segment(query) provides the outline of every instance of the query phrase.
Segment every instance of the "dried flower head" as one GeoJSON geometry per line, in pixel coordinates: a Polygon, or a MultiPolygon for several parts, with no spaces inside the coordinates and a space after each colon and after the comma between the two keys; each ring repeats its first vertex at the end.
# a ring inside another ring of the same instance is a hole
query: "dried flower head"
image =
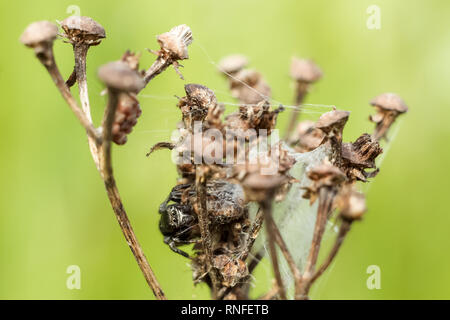
{"type": "Polygon", "coordinates": [[[232,167],[232,175],[243,187],[245,195],[247,201],[251,201],[264,202],[274,198],[279,190],[286,184],[292,182],[292,177],[288,174],[288,170],[295,164],[295,160],[286,152],[280,151],[280,145],[275,145],[267,154],[259,154],[256,159],[252,159],[244,164],[239,164],[232,167]]]}
{"type": "Polygon", "coordinates": [[[376,169],[375,160],[383,151],[378,142],[370,135],[365,133],[358,138],[354,143],[344,143],[342,146],[342,151],[343,167],[347,174],[347,177],[351,180],[357,180],[366,181],[367,178],[375,176],[378,172],[378,169],[371,172],[366,172],[365,169],[376,169]]]}
{"type": "Polygon", "coordinates": [[[58,33],[58,28],[55,24],[48,21],[40,21],[29,24],[20,37],[20,41],[25,45],[32,48],[38,48],[43,45],[46,46],[51,45],[56,38],[58,33]]]}
{"type": "Polygon", "coordinates": [[[297,128],[292,138],[292,144],[296,152],[301,152],[299,153],[307,152],[311,151],[317,148],[322,142],[325,136],[324,132],[316,127],[315,122],[309,120],[305,120],[300,122],[297,126],[297,128]]]}
{"type": "Polygon", "coordinates": [[[128,64],[122,61],[114,61],[116,62],[111,62],[100,67],[98,73],[99,78],[103,81],[108,88],[120,91],[131,92],[137,93],[143,88],[145,84],[143,78],[134,70],[130,68],[128,64]]]}
{"type": "Polygon", "coordinates": [[[105,29],[97,22],[90,17],[82,16],[71,16],[61,21],[61,27],[64,31],[66,37],[70,43],[75,44],[81,43],[86,44],[92,46],[98,45],[106,36],[105,29]]]}
{"type": "Polygon", "coordinates": [[[169,57],[174,60],[183,60],[189,58],[188,53],[188,47],[193,41],[191,29],[187,25],[183,24],[173,28],[168,32],[162,34],[157,37],[159,43],[162,51],[169,57]]]}
{"type": "Polygon", "coordinates": [[[255,129],[257,132],[262,129],[266,129],[269,135],[275,127],[277,122],[278,114],[285,109],[282,107],[272,110],[268,101],[262,99],[259,103],[254,106],[241,106],[238,111],[227,116],[225,125],[228,129],[235,130],[242,130],[255,129]]]}
{"type": "Polygon", "coordinates": [[[133,129],[133,127],[137,124],[137,120],[140,116],[142,112],[138,101],[134,93],[124,92],[120,92],[118,96],[118,105],[116,110],[114,122],[112,126],[112,141],[121,146],[127,142],[127,135],[131,133],[133,129]]]}
{"type": "Polygon", "coordinates": [[[224,254],[222,254],[214,257],[213,265],[219,272],[222,278],[222,285],[226,287],[233,287],[237,284],[241,282],[248,276],[248,272],[247,265],[241,259],[224,254]]]}
{"type": "Polygon", "coordinates": [[[203,121],[208,114],[210,108],[214,108],[217,104],[217,100],[213,91],[206,87],[202,85],[196,84],[188,84],[183,88],[185,88],[186,96],[180,99],[178,106],[182,112],[183,120],[186,128],[191,128],[195,121],[203,121]]]}
{"type": "Polygon", "coordinates": [[[48,21],[39,21],[30,24],[25,30],[21,36],[20,39],[21,42],[28,47],[33,48],[37,58],[39,59],[44,66],[48,67],[55,64],[53,53],[53,43],[56,38],[58,33],[58,29],[56,25],[48,21]]]}
{"type": "Polygon", "coordinates": [[[323,163],[313,168],[309,171],[307,173],[308,178],[312,180],[312,182],[309,187],[303,188],[306,190],[302,197],[309,199],[311,204],[315,202],[319,195],[319,190],[324,187],[337,189],[346,179],[345,174],[337,167],[331,164],[327,163],[323,163]]]}
{"type": "Polygon", "coordinates": [[[371,105],[375,107],[377,113],[369,118],[373,122],[377,125],[376,126],[373,136],[378,140],[382,138],[386,138],[387,133],[389,129],[395,121],[399,115],[407,112],[408,108],[405,102],[401,98],[401,97],[393,93],[385,93],[376,97],[371,101],[371,105]]]}
{"type": "Polygon", "coordinates": [[[345,125],[349,118],[350,112],[346,111],[338,110],[333,110],[328,112],[327,112],[320,116],[319,120],[316,122],[315,127],[321,130],[329,137],[335,136],[339,139],[342,139],[342,132],[345,125]]]}
{"type": "Polygon", "coordinates": [[[407,106],[401,97],[396,94],[392,93],[384,93],[372,99],[371,104],[373,106],[378,107],[384,110],[389,111],[394,111],[398,113],[404,113],[408,111],[408,107],[407,106]]]}
{"type": "Polygon", "coordinates": [[[291,77],[296,81],[307,83],[313,83],[319,80],[322,76],[322,72],[318,66],[311,60],[305,59],[300,59],[293,56],[290,71],[291,77]]]}
{"type": "Polygon", "coordinates": [[[235,54],[223,58],[219,63],[218,68],[221,72],[228,74],[234,74],[240,71],[245,68],[248,64],[248,58],[243,55],[239,54],[235,54]]]}
{"type": "Polygon", "coordinates": [[[361,193],[354,190],[352,186],[348,185],[347,187],[343,189],[337,201],[337,205],[340,211],[340,217],[345,220],[350,222],[361,219],[364,214],[367,210],[365,198],[364,194],[361,193]]]}

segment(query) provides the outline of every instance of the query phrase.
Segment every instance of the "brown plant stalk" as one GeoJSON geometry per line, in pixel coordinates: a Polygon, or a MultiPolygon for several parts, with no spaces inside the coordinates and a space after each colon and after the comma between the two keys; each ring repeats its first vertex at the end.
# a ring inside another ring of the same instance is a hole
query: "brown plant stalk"
{"type": "MultiPolygon", "coordinates": [[[[90,151],[97,168],[104,183],[111,205],[127,242],[148,284],[157,299],[166,299],[153,271],[148,262],[134,232],[122,202],[114,177],[111,156],[112,127],[118,103],[118,91],[111,87],[108,88],[109,98],[102,125],[102,133],[96,130],[92,122],[86,78],[86,57],[89,46],[98,44],[104,36],[104,30],[99,24],[87,17],[71,17],[63,21],[62,26],[68,39],[74,46],[75,65],[74,71],[70,77],[71,81],[65,82],[55,62],[53,51],[53,42],[57,35],[57,29],[55,25],[46,21],[42,21],[31,24],[22,35],[21,40],[25,45],[34,49],[37,57],[46,68],[63,97],[81,124],[85,128],[88,135],[90,151]],[[83,108],[80,108],[70,92],[69,86],[75,78],[79,87],[80,100],[83,108]]],[[[166,48],[162,53],[157,60],[147,71],[145,75],[145,83],[136,92],[141,90],[155,77],[176,61],[178,57],[170,54],[170,48],[166,48]]]]}

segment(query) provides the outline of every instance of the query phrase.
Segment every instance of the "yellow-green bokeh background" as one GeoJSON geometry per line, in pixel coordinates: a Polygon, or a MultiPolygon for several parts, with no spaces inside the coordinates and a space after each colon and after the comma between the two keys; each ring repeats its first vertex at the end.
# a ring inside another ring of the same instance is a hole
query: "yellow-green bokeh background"
{"type": "MultiPolygon", "coordinates": [[[[173,94],[183,96],[183,84],[191,82],[201,83],[215,89],[220,100],[229,101],[226,82],[215,70],[202,49],[215,61],[227,54],[239,52],[251,57],[251,66],[260,70],[272,86],[274,99],[287,103],[292,101],[292,85],[288,76],[289,59],[293,54],[314,58],[326,75],[307,98],[309,103],[334,104],[352,112],[344,137],[348,141],[373,128],[367,119],[371,109],[367,103],[373,96],[386,91],[398,92],[410,106],[410,113],[405,117],[368,195],[369,212],[364,220],[353,228],[334,266],[313,292],[312,298],[333,299],[450,299],[449,202],[450,68],[450,1],[417,1],[367,0],[322,1],[185,1],[44,1],[1,1],[0,6],[0,31],[2,47],[0,51],[1,132],[0,243],[0,298],[7,299],[149,299],[153,298],[121,234],[90,156],[83,131],[31,51],[20,44],[18,38],[28,23],[38,20],[63,20],[68,5],[79,5],[82,15],[90,15],[106,28],[108,38],[99,46],[91,50],[88,59],[88,75],[94,115],[98,121],[105,100],[99,94],[103,87],[96,77],[96,69],[101,64],[119,58],[126,49],[143,51],[142,66],[149,66],[153,58],[144,48],[157,48],[155,36],[182,22],[191,26],[195,40],[190,50],[190,60],[184,62],[184,82],[171,69],[155,79],[143,93],[164,98],[141,97],[143,114],[127,145],[114,149],[114,162],[119,188],[138,237],[168,297],[181,299],[208,298],[205,288],[193,288],[189,268],[185,259],[172,253],[163,243],[157,227],[157,208],[175,182],[176,172],[168,152],[160,152],[147,159],[146,150],[155,142],[167,140],[179,117],[173,94]],[[82,290],[66,289],[66,267],[73,264],[79,265],[82,273],[82,290]],[[374,3],[381,8],[381,30],[368,30],[366,8],[374,3]],[[366,268],[374,264],[381,267],[381,290],[368,290],[366,268]]],[[[71,47],[59,41],[55,46],[57,60],[63,73],[68,76],[73,65],[71,47]]],[[[287,119],[287,113],[280,118],[279,126],[283,127],[287,119]]]]}

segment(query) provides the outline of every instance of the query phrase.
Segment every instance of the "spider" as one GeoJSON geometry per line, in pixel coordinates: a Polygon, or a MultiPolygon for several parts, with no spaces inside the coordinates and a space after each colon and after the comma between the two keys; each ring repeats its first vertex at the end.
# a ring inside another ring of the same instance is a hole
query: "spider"
{"type": "MultiPolygon", "coordinates": [[[[164,237],[164,243],[168,245],[171,250],[185,257],[190,257],[187,253],[179,249],[178,246],[187,244],[198,243],[200,235],[197,216],[192,204],[196,202],[196,193],[191,184],[181,184],[174,187],[165,201],[160,205],[159,212],[161,215],[159,226],[160,231],[164,237]]],[[[247,213],[244,207],[243,193],[240,186],[221,180],[215,180],[207,184],[207,202],[208,214],[212,226],[224,225],[237,220],[247,213]]]]}
{"type": "MultiPolygon", "coordinates": [[[[190,187],[190,184],[182,184],[174,187],[165,201],[160,205],[159,210],[161,216],[159,224],[159,228],[164,237],[164,243],[168,245],[173,251],[185,257],[190,257],[187,253],[179,249],[177,246],[186,244],[195,243],[198,241],[199,232],[197,218],[191,205],[181,203],[183,193],[190,187]],[[171,201],[176,202],[173,204],[167,204],[171,201]]],[[[191,196],[194,191],[188,191],[191,196]]]]}

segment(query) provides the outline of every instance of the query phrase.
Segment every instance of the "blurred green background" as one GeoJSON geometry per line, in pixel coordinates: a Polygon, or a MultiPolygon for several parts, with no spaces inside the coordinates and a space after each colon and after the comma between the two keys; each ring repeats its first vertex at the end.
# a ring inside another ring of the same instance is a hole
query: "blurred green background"
{"type": "MultiPolygon", "coordinates": [[[[138,237],[168,297],[173,299],[208,298],[205,287],[193,287],[187,259],[172,253],[164,243],[158,229],[158,207],[175,183],[176,171],[169,152],[157,152],[149,159],[144,156],[151,144],[168,139],[180,116],[173,95],[183,96],[183,84],[192,82],[204,84],[215,90],[220,101],[233,101],[227,94],[227,84],[211,63],[230,53],[243,53],[251,59],[251,67],[260,70],[271,85],[274,99],[290,105],[293,94],[288,72],[291,55],[314,58],[326,75],[312,90],[307,103],[332,104],[352,112],[343,138],[348,141],[373,128],[367,117],[373,111],[367,102],[376,95],[388,91],[399,93],[410,106],[410,112],[405,117],[368,195],[369,211],[364,221],[355,225],[343,247],[334,266],[315,287],[312,293],[313,299],[450,299],[450,217],[447,203],[449,191],[450,94],[450,1],[419,1],[358,0],[330,1],[234,1],[44,1],[0,1],[0,31],[2,43],[0,54],[1,121],[0,254],[0,299],[154,299],[151,294],[122,236],[89,153],[83,131],[32,52],[21,45],[17,39],[29,23],[38,20],[61,20],[69,15],[65,10],[71,5],[79,5],[82,15],[91,16],[105,27],[108,37],[101,45],[90,50],[88,58],[88,75],[91,99],[96,120],[100,118],[105,101],[99,94],[103,87],[96,77],[96,69],[103,63],[118,59],[127,48],[143,52],[141,67],[148,67],[154,59],[144,48],[158,49],[154,36],[184,22],[192,28],[195,41],[189,50],[191,59],[183,62],[185,83],[170,69],[152,81],[141,97],[142,115],[126,146],[114,148],[115,171],[120,191],[138,237]],[[381,30],[369,30],[366,26],[368,5],[377,4],[381,10],[381,30]],[[81,267],[81,290],[68,290],[66,269],[70,264],[81,267]],[[370,264],[381,267],[381,290],[368,290],[366,269],[370,264]]],[[[57,60],[64,75],[69,76],[73,66],[72,47],[59,41],[55,46],[57,60]]],[[[287,123],[287,112],[279,120],[280,129],[287,123]]]]}

